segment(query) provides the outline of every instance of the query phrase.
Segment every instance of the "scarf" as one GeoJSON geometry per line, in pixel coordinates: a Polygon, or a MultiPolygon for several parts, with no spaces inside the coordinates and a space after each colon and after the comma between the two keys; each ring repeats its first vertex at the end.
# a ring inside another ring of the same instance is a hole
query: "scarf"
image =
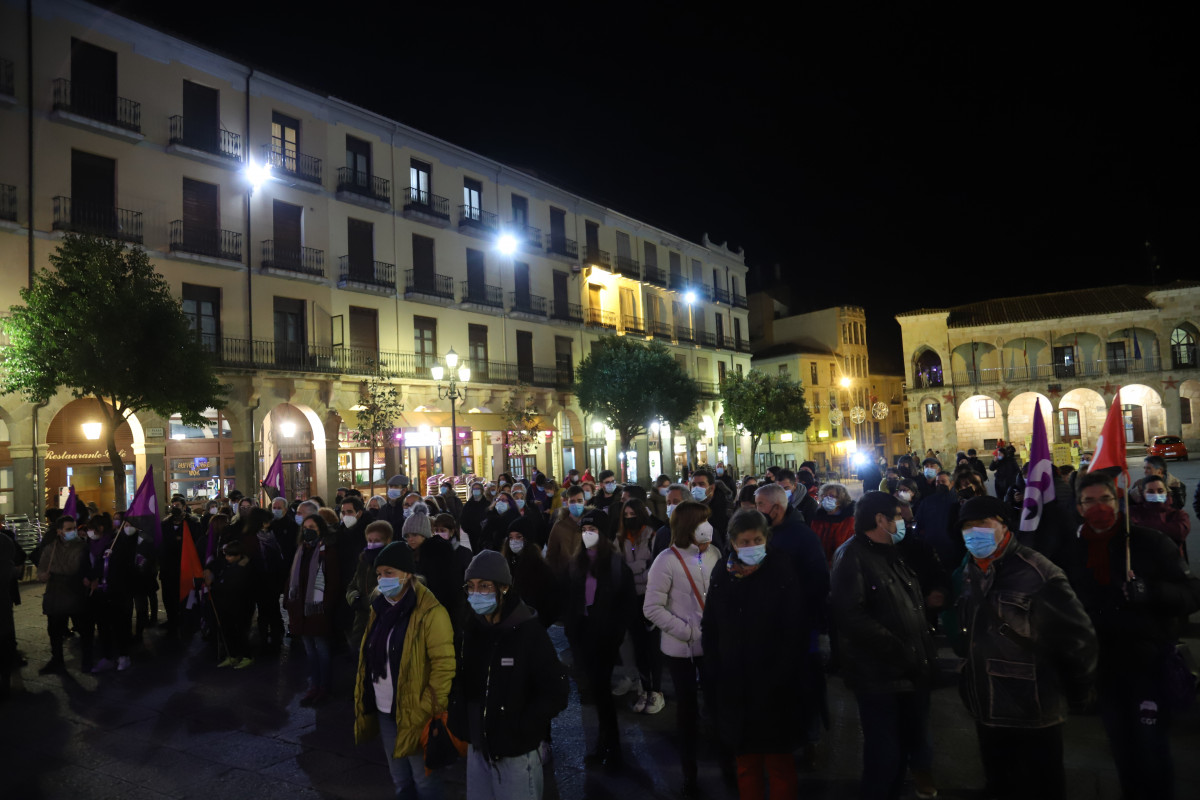
{"type": "Polygon", "coordinates": [[[324,576],[323,565],[325,546],[322,542],[313,547],[302,546],[298,549],[294,558],[289,586],[289,601],[298,600],[301,570],[305,553],[311,553],[307,578],[306,593],[304,600],[304,616],[311,616],[324,613],[324,576]]]}
{"type": "Polygon", "coordinates": [[[986,573],[990,566],[1004,554],[1009,545],[1012,540],[1012,534],[1011,530],[1007,530],[1004,537],[998,545],[992,555],[982,559],[976,559],[976,563],[981,572],[986,573]]]}
{"type": "Polygon", "coordinates": [[[1079,536],[1087,545],[1087,560],[1085,566],[1091,570],[1098,584],[1106,587],[1111,585],[1111,568],[1109,550],[1109,544],[1112,539],[1121,529],[1119,515],[1116,523],[1106,531],[1102,532],[1095,531],[1086,523],[1080,527],[1079,536]]]}
{"type": "Polygon", "coordinates": [[[372,682],[380,678],[391,677],[393,672],[398,672],[399,660],[412,612],[416,604],[416,591],[411,582],[398,601],[392,602],[381,594],[377,595],[371,603],[376,616],[375,622],[366,638],[365,659],[368,680],[372,682]],[[388,669],[391,661],[395,662],[396,670],[388,669]],[[392,640],[389,647],[389,636],[392,640]]]}

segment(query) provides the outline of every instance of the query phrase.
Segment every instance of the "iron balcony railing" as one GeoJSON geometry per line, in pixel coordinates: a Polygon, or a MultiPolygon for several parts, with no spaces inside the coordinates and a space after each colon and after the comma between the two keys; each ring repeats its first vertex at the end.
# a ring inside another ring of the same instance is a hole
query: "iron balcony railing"
{"type": "Polygon", "coordinates": [[[383,202],[390,202],[390,182],[386,179],[348,167],[340,167],[338,171],[337,191],[354,194],[383,202]]]}
{"type": "Polygon", "coordinates": [[[265,239],[262,243],[262,267],[278,269],[301,274],[325,278],[323,251],[313,248],[303,247],[295,243],[265,239]]]}
{"type": "Polygon", "coordinates": [[[14,87],[14,65],[12,61],[5,59],[0,59],[0,94],[11,96],[15,96],[14,87]]]}
{"type": "Polygon", "coordinates": [[[478,207],[464,204],[459,206],[459,227],[471,227],[493,233],[499,231],[499,218],[497,214],[483,210],[478,207]]]}
{"type": "Polygon", "coordinates": [[[295,149],[288,146],[283,140],[273,136],[271,143],[263,146],[263,161],[273,169],[280,170],[286,174],[307,181],[318,184],[322,182],[322,163],[321,159],[302,153],[295,149]]]}
{"type": "Polygon", "coordinates": [[[584,321],[582,306],[579,304],[567,302],[561,302],[556,300],[552,304],[550,318],[552,319],[580,324],[584,321]]]}
{"type": "Polygon", "coordinates": [[[17,189],[15,185],[0,184],[0,220],[16,222],[17,218],[17,189]]]}
{"type": "Polygon", "coordinates": [[[640,263],[636,260],[630,257],[618,255],[615,258],[615,271],[622,276],[635,280],[641,280],[641,272],[640,263]]]}
{"type": "Polygon", "coordinates": [[[643,319],[633,315],[623,315],[622,320],[623,329],[628,333],[646,335],[646,327],[643,319]]]}
{"type": "Polygon", "coordinates": [[[405,290],[406,296],[410,294],[418,294],[454,300],[453,283],[452,277],[429,272],[410,269],[405,271],[405,290]]]}
{"type": "Polygon", "coordinates": [[[426,190],[422,190],[416,187],[406,187],[405,192],[404,210],[411,209],[449,219],[449,211],[450,203],[448,199],[431,193],[426,190]]]}
{"type": "Polygon", "coordinates": [[[517,223],[512,223],[509,227],[513,235],[524,245],[531,248],[542,249],[542,234],[539,228],[517,223]]]}
{"type": "Polygon", "coordinates": [[[719,349],[733,349],[733,340],[722,333],[718,332],[715,338],[715,347],[719,349]]]}
{"type": "Polygon", "coordinates": [[[695,342],[692,329],[689,325],[675,325],[675,337],[677,341],[684,342],[695,342]]]}
{"type": "Polygon", "coordinates": [[[672,326],[668,323],[657,321],[649,321],[649,331],[655,338],[668,339],[673,338],[672,326]]]}
{"type": "Polygon", "coordinates": [[[714,398],[719,396],[720,385],[710,381],[695,381],[699,387],[701,396],[707,398],[714,398]]]}
{"type": "Polygon", "coordinates": [[[141,133],[141,108],[138,102],[103,92],[88,91],[77,86],[73,87],[70,80],[60,78],[53,81],[53,108],[137,133],[141,133]]]}
{"type": "Polygon", "coordinates": [[[499,309],[503,309],[503,295],[501,287],[489,285],[479,282],[472,282],[468,280],[460,282],[462,302],[475,304],[499,309]]]}
{"type": "Polygon", "coordinates": [[[199,229],[194,226],[185,225],[184,220],[176,220],[169,223],[169,247],[172,252],[183,252],[231,261],[242,261],[242,235],[236,232],[217,229],[199,229]]]}
{"type": "Polygon", "coordinates": [[[236,161],[242,160],[242,152],[240,135],[218,128],[214,130],[203,129],[197,130],[195,126],[185,128],[183,115],[174,115],[169,118],[169,144],[186,146],[236,161]]]}
{"type": "Polygon", "coordinates": [[[714,302],[726,304],[730,304],[731,296],[729,290],[716,287],[714,287],[712,291],[712,298],[714,302]]]}
{"type": "MultiPolygon", "coordinates": [[[[1062,363],[960,370],[953,370],[952,377],[955,385],[986,385],[1013,382],[1083,377],[1096,377],[1108,374],[1121,374],[1129,372],[1142,372],[1157,371],[1161,368],[1157,357],[1140,359],[1123,359],[1080,361],[1070,364],[1062,363]]],[[[916,388],[942,385],[936,381],[937,376],[917,376],[916,388]]]]}
{"type": "Polygon", "coordinates": [[[657,266],[645,265],[643,278],[646,282],[661,286],[667,286],[667,277],[665,272],[657,266]]]}
{"type": "Polygon", "coordinates": [[[751,353],[751,344],[749,339],[741,338],[736,339],[736,348],[738,352],[747,353],[751,353]]]}
{"type": "Polygon", "coordinates": [[[699,344],[706,347],[712,348],[716,348],[716,338],[714,333],[706,331],[697,330],[694,334],[694,341],[699,344]]]}
{"type": "Polygon", "coordinates": [[[545,297],[513,291],[509,293],[510,311],[540,316],[547,316],[547,303],[545,297]]]}
{"type": "Polygon", "coordinates": [[[598,248],[584,247],[583,261],[585,264],[598,266],[607,270],[611,270],[611,262],[609,253],[598,248]]]}
{"type": "Polygon", "coordinates": [[[81,201],[73,201],[71,197],[55,196],[53,200],[53,229],[84,234],[140,244],[143,242],[143,221],[141,212],[117,208],[106,204],[81,201]]]}
{"type": "Polygon", "coordinates": [[[682,273],[671,272],[669,276],[669,286],[670,290],[685,291],[690,287],[686,278],[682,273]]]}
{"type": "Polygon", "coordinates": [[[396,285],[396,269],[394,264],[371,260],[352,260],[348,254],[339,258],[339,282],[353,282],[395,290],[396,285]]]}
{"type": "Polygon", "coordinates": [[[589,308],[585,310],[585,320],[587,325],[591,326],[607,328],[615,330],[617,326],[615,313],[593,308],[589,308]]]}
{"type": "Polygon", "coordinates": [[[735,291],[732,294],[732,306],[740,308],[748,308],[748,301],[746,296],[739,294],[735,291]]]}
{"type": "Polygon", "coordinates": [[[578,258],[578,243],[574,240],[568,238],[563,235],[557,235],[553,233],[549,233],[545,235],[545,248],[546,252],[565,256],[572,258],[578,258]]]}

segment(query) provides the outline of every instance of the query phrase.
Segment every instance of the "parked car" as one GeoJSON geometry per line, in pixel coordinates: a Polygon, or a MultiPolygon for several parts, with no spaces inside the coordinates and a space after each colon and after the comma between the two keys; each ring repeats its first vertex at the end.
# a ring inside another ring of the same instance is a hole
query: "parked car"
{"type": "Polygon", "coordinates": [[[1148,449],[1148,454],[1168,458],[1173,458],[1186,461],[1189,457],[1187,448],[1181,437],[1169,435],[1158,435],[1153,437],[1152,442],[1148,449]]]}

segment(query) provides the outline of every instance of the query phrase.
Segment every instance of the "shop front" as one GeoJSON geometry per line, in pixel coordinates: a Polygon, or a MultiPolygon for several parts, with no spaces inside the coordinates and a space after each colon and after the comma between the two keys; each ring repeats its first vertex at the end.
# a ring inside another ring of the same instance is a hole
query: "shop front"
{"type": "Polygon", "coordinates": [[[221,411],[208,408],[204,413],[206,423],[198,427],[183,426],[180,415],[173,415],[169,420],[170,436],[165,446],[165,459],[168,482],[168,495],[181,494],[191,503],[202,503],[211,497],[225,496],[236,487],[232,432],[228,421],[221,411]]]}
{"type": "MultiPolygon", "coordinates": [[[[78,503],[95,503],[99,511],[115,512],[114,473],[106,443],[105,421],[94,399],[79,399],[68,404],[56,414],[47,431],[45,457],[45,507],[61,507],[71,486],[75,487],[78,503]]],[[[128,422],[123,421],[116,432],[116,445],[125,468],[124,480],[126,497],[131,499],[136,489],[134,471],[134,436],[128,422]]]]}

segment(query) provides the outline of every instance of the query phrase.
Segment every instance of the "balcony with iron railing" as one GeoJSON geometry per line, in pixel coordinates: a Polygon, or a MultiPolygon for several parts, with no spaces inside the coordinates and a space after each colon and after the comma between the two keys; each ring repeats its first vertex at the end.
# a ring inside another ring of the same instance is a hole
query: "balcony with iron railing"
{"type": "Polygon", "coordinates": [[[301,246],[297,243],[280,240],[263,240],[262,245],[262,267],[315,278],[324,278],[324,254],[321,250],[301,246]]]}
{"type": "Polygon", "coordinates": [[[672,327],[669,323],[651,320],[648,324],[649,333],[655,338],[664,339],[668,340],[673,338],[673,332],[672,327]]]}
{"type": "Polygon", "coordinates": [[[436,195],[416,187],[407,187],[404,191],[404,202],[403,211],[408,212],[414,212],[448,221],[450,217],[450,202],[447,198],[436,195]]]}
{"type": "Polygon", "coordinates": [[[322,180],[322,163],[321,159],[305,154],[287,146],[281,139],[272,137],[272,142],[262,146],[263,162],[274,170],[281,171],[285,176],[289,176],[308,183],[321,184],[322,180]]]}
{"type": "Polygon", "coordinates": [[[751,344],[749,339],[743,338],[737,338],[735,344],[737,351],[743,353],[751,353],[751,344]]]}
{"type": "Polygon", "coordinates": [[[523,248],[542,250],[542,234],[540,229],[517,222],[511,222],[506,228],[523,248]]]}
{"type": "Polygon", "coordinates": [[[73,85],[71,80],[61,78],[53,80],[53,110],[95,122],[141,136],[141,108],[138,102],[101,91],[90,90],[77,84],[73,85]]]}
{"type": "Polygon", "coordinates": [[[7,59],[0,59],[0,97],[5,98],[9,98],[11,102],[15,102],[14,75],[14,66],[13,62],[7,59]]]}
{"type": "Polygon", "coordinates": [[[732,306],[745,309],[748,308],[748,301],[746,296],[739,294],[735,291],[732,294],[732,306]]]}
{"type": "Polygon", "coordinates": [[[645,335],[647,331],[644,319],[635,315],[622,315],[622,329],[628,334],[645,335]]]}
{"type": "Polygon", "coordinates": [[[459,205],[459,227],[477,230],[489,234],[493,234],[499,232],[499,218],[497,214],[483,210],[477,206],[459,205]]]}
{"type": "Polygon", "coordinates": [[[641,272],[640,263],[636,260],[630,257],[618,255],[615,258],[615,272],[624,277],[634,280],[641,280],[641,272]]]}
{"type": "Polygon", "coordinates": [[[1171,344],[1171,361],[1174,369],[1180,370],[1191,369],[1197,369],[1200,364],[1198,361],[1198,352],[1196,344],[1185,344],[1171,344]]]}
{"type": "Polygon", "coordinates": [[[643,278],[648,283],[665,287],[667,284],[667,274],[660,267],[645,264],[643,278]]]}
{"type": "MultiPolygon", "coordinates": [[[[1004,383],[1070,379],[1088,379],[1106,376],[1162,371],[1162,362],[1157,356],[1148,356],[1140,359],[1131,358],[1103,359],[1076,362],[959,370],[954,370],[951,375],[954,384],[960,386],[994,385],[1004,383]]],[[[942,385],[941,381],[918,374],[913,388],[935,387],[942,385]]]]}
{"type": "Polygon", "coordinates": [[[169,118],[169,132],[168,145],[181,146],[219,157],[234,162],[240,162],[242,158],[241,136],[218,127],[210,129],[208,127],[200,128],[194,125],[185,127],[183,115],[174,115],[169,118]]]}
{"type": "Polygon", "coordinates": [[[355,197],[365,198],[381,204],[390,204],[390,181],[381,177],[372,175],[367,172],[348,167],[340,167],[338,171],[337,185],[336,190],[343,200],[355,197]]]}
{"type": "Polygon", "coordinates": [[[18,205],[17,196],[17,186],[5,184],[0,184],[0,220],[12,222],[16,222],[18,205]]]}
{"type": "Polygon", "coordinates": [[[405,270],[405,296],[417,295],[454,301],[453,285],[453,280],[450,276],[442,275],[422,270],[405,270]]]}
{"type": "Polygon", "coordinates": [[[689,287],[689,283],[686,277],[682,273],[672,272],[669,275],[669,289],[676,291],[687,291],[689,287]]]}
{"type": "Polygon", "coordinates": [[[588,326],[605,328],[615,330],[617,326],[616,313],[595,308],[587,308],[585,311],[585,322],[588,326]]]}
{"type": "Polygon", "coordinates": [[[556,301],[552,302],[550,314],[550,319],[565,322],[576,324],[583,324],[584,319],[582,307],[580,304],[556,301]]]}
{"type": "Polygon", "coordinates": [[[585,246],[582,259],[584,264],[599,267],[606,270],[612,270],[610,255],[608,252],[600,249],[585,246]]]}
{"type": "Polygon", "coordinates": [[[705,347],[712,348],[716,348],[716,337],[714,333],[708,331],[698,330],[694,332],[694,341],[698,344],[705,347]]]}
{"type": "Polygon", "coordinates": [[[563,256],[572,259],[577,259],[579,251],[577,242],[562,235],[557,235],[553,233],[549,233],[545,235],[545,249],[548,254],[563,256]]]}
{"type": "Polygon", "coordinates": [[[501,287],[489,285],[481,282],[474,282],[468,280],[460,282],[461,296],[461,302],[465,304],[473,304],[490,308],[503,309],[503,297],[501,287]]]}
{"type": "Polygon", "coordinates": [[[680,342],[686,342],[691,343],[695,341],[693,331],[690,326],[677,324],[675,327],[675,339],[680,342]]]}
{"type": "Polygon", "coordinates": [[[348,255],[339,257],[339,286],[344,286],[348,284],[358,284],[379,289],[384,289],[390,292],[396,290],[396,269],[394,264],[371,260],[359,259],[353,259],[348,255]]]}
{"type": "Polygon", "coordinates": [[[510,313],[542,317],[547,317],[547,303],[545,297],[514,291],[509,293],[510,313]]]}
{"type": "Polygon", "coordinates": [[[712,298],[715,303],[730,304],[731,296],[729,290],[723,289],[715,286],[712,291],[712,298]]]}
{"type": "Polygon", "coordinates": [[[701,397],[708,399],[719,397],[720,387],[716,382],[708,381],[695,381],[699,387],[701,397]]]}
{"type": "Polygon", "coordinates": [[[176,220],[169,223],[169,248],[172,253],[197,255],[220,260],[242,262],[242,235],[236,232],[217,229],[199,229],[194,226],[186,225],[183,220],[176,220]]]}
{"type": "Polygon", "coordinates": [[[52,229],[106,238],[139,244],[143,243],[143,220],[141,212],[117,208],[106,204],[81,201],[73,201],[71,197],[55,196],[53,200],[53,216],[52,229]]]}

